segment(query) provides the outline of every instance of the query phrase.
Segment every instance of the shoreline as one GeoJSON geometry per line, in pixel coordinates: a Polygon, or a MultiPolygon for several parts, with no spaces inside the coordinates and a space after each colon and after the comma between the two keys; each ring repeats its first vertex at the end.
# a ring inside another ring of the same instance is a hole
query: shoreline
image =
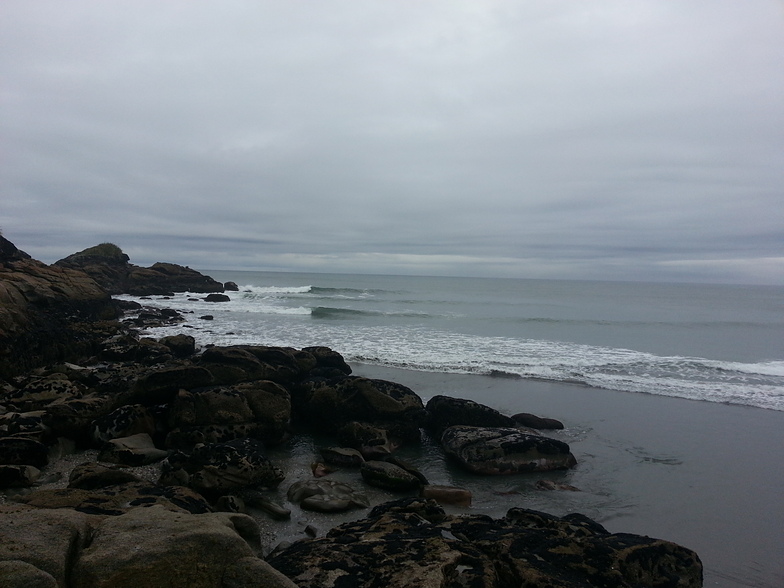
{"type": "MultiPolygon", "coordinates": [[[[353,362],[354,375],[391,380],[407,386],[425,399],[438,393],[485,403],[505,414],[528,412],[561,420],[567,428],[562,432],[544,432],[568,441],[579,462],[576,468],[563,477],[582,492],[535,493],[532,498],[541,502],[543,493],[554,510],[581,511],[614,532],[636,533],[667,539],[697,551],[705,567],[705,586],[722,587],[743,586],[772,587],[784,584],[784,512],[779,506],[784,473],[773,450],[765,448],[784,447],[784,414],[780,411],[646,394],[614,391],[574,384],[468,375],[421,372],[353,362]]],[[[517,498],[531,501],[531,493],[521,493],[517,498]]],[[[514,481],[495,480],[505,485],[514,481]]]]}

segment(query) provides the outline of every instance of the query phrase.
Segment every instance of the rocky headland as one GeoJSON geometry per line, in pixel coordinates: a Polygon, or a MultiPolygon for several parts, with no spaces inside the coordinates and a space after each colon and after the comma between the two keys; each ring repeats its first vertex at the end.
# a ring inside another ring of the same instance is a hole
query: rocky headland
{"type": "Polygon", "coordinates": [[[0,236],[0,585],[12,587],[182,586],[431,587],[702,586],[702,565],[696,553],[671,541],[611,532],[579,513],[560,517],[516,507],[500,519],[471,513],[471,489],[438,486],[396,455],[401,447],[418,447],[424,432],[441,443],[442,457],[477,475],[517,475],[575,467],[577,461],[567,444],[544,434],[561,423],[529,414],[508,416],[476,402],[436,395],[425,404],[415,391],[394,382],[357,377],[339,353],[323,346],[300,349],[253,345],[199,348],[187,333],[156,340],[141,336],[143,327],[180,321],[179,313],[113,301],[112,294],[158,295],[185,291],[215,296],[233,288],[182,266],[160,263],[144,269],[133,265],[117,246],[104,243],[49,265],[34,260],[0,236]],[[265,518],[286,521],[294,507],[324,513],[356,511],[356,519],[278,546],[265,530],[265,518]],[[269,449],[310,433],[332,440],[313,455],[313,472],[287,487],[284,502],[275,491],[286,478],[287,463],[270,460],[269,449]],[[369,489],[380,489],[400,498],[372,505],[369,489]],[[356,472],[350,483],[331,475],[337,469],[356,472]]]}

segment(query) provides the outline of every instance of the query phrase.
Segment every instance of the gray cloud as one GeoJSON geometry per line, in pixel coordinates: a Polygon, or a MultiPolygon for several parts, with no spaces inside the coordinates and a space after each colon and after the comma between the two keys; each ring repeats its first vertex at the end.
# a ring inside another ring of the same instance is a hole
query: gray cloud
{"type": "Polygon", "coordinates": [[[8,238],[33,255],[49,262],[102,241],[116,242],[140,265],[164,259],[206,269],[229,268],[615,279],[641,279],[784,283],[784,132],[783,7],[777,1],[595,2],[257,2],[31,2],[8,0],[0,24],[0,138],[2,150],[0,225],[8,238]]]}

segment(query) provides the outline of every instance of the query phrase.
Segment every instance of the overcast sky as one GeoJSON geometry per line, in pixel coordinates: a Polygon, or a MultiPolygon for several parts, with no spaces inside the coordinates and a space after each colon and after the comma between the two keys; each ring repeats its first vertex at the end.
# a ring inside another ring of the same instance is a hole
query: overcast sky
{"type": "Polygon", "coordinates": [[[3,0],[0,12],[0,226],[6,239],[46,263],[106,240],[117,244],[140,266],[164,260],[202,269],[243,269],[406,274],[695,281],[784,284],[784,3],[776,0],[589,1],[329,0],[223,1],[165,0],[3,0]]]}

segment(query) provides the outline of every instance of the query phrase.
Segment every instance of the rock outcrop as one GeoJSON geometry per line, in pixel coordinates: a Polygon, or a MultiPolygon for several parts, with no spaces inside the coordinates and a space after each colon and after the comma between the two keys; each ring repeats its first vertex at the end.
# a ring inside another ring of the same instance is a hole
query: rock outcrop
{"type": "Polygon", "coordinates": [[[45,364],[72,359],[93,353],[96,340],[117,330],[117,324],[100,322],[118,317],[118,309],[106,291],[83,271],[63,267],[49,266],[33,259],[0,235],[0,378],[8,378],[45,364]]]}
{"type": "Polygon", "coordinates": [[[376,507],[367,518],[335,527],[322,538],[304,539],[271,554],[267,561],[302,588],[336,588],[346,585],[371,588],[406,588],[412,586],[436,586],[445,588],[525,586],[529,588],[615,587],[620,588],[665,586],[702,587],[702,565],[696,553],[673,543],[636,535],[608,533],[601,525],[581,515],[568,515],[562,518],[526,509],[512,508],[503,519],[495,519],[482,515],[448,515],[432,500],[404,499],[376,507]]]}
{"type": "Polygon", "coordinates": [[[22,505],[0,506],[0,585],[11,588],[47,587],[96,588],[136,588],[140,586],[153,586],[217,588],[296,588],[293,583],[258,556],[261,550],[259,527],[248,515],[220,513],[190,514],[167,510],[161,506],[135,507],[118,516],[95,516],[67,508],[44,510],[22,505]]]}
{"type": "Polygon", "coordinates": [[[110,294],[130,294],[138,296],[155,295],[164,295],[176,292],[186,292],[211,293],[224,291],[223,285],[209,277],[187,267],[169,263],[157,263],[146,269],[129,263],[129,258],[116,244],[104,243],[71,255],[56,262],[55,266],[80,270],[88,274],[110,294]]]}

